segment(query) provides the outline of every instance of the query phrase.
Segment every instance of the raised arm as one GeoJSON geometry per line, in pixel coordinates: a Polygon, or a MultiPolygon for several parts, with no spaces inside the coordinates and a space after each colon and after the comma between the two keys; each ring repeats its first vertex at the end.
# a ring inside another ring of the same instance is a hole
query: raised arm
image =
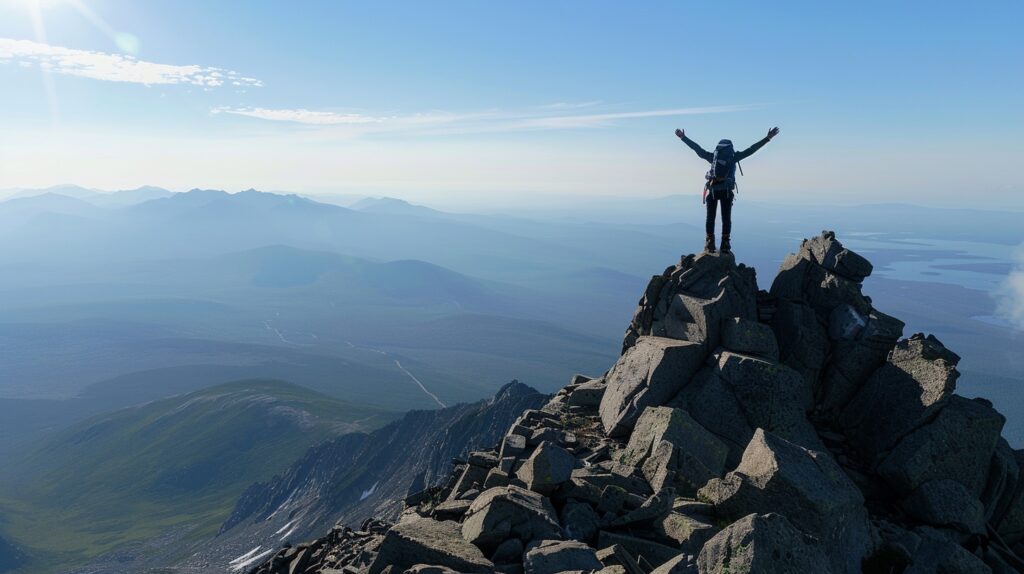
{"type": "Polygon", "coordinates": [[[768,132],[767,136],[748,148],[735,154],[735,161],[741,161],[756,152],[780,132],[779,127],[773,127],[768,132]]]}
{"type": "Polygon", "coordinates": [[[675,130],[675,135],[678,137],[700,157],[710,163],[713,161],[713,154],[703,149],[695,142],[686,137],[685,132],[681,129],[675,130]]]}

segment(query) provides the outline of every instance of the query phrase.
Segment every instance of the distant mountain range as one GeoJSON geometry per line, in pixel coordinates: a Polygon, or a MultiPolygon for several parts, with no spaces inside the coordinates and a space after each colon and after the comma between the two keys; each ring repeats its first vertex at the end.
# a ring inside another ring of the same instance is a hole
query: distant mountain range
{"type": "Polygon", "coordinates": [[[68,184],[38,189],[21,189],[0,191],[0,201],[36,197],[43,195],[60,195],[82,200],[97,205],[109,207],[121,207],[154,199],[171,196],[172,192],[163,188],[152,186],[144,186],[134,189],[109,192],[68,184]]]}

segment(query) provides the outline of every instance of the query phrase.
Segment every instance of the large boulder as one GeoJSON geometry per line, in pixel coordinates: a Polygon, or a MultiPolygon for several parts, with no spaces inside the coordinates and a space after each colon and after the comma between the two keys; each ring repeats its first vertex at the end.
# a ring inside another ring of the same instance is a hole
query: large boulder
{"type": "Polygon", "coordinates": [[[712,503],[720,515],[734,518],[753,513],[777,512],[784,515],[803,531],[821,538],[827,548],[832,569],[836,572],[858,572],[870,541],[868,519],[862,494],[828,453],[810,450],[758,429],[743,455],[740,465],[723,479],[711,480],[699,493],[700,497],[712,503]]]}
{"type": "Polygon", "coordinates": [[[783,262],[770,290],[771,295],[780,299],[804,300],[825,319],[839,305],[849,305],[862,315],[868,314],[871,309],[870,303],[861,293],[861,281],[871,273],[871,265],[861,256],[845,248],[836,240],[833,232],[825,231],[820,235],[804,241],[798,253],[788,255],[783,262]]]}
{"type": "Polygon", "coordinates": [[[820,385],[816,391],[816,402],[821,410],[829,417],[835,417],[855,395],[877,369],[881,367],[903,334],[904,323],[874,309],[869,316],[864,319],[866,323],[854,337],[834,340],[831,347],[831,358],[828,362],[820,385]]]}
{"type": "Polygon", "coordinates": [[[713,524],[711,518],[691,515],[676,511],[673,511],[656,519],[653,525],[653,529],[661,539],[671,541],[684,552],[692,554],[697,554],[705,543],[721,529],[713,524]]]}
{"type": "Polygon", "coordinates": [[[754,433],[754,428],[748,423],[744,410],[727,382],[720,377],[717,365],[703,368],[692,379],[666,406],[682,409],[688,412],[694,420],[724,442],[729,449],[726,462],[726,467],[734,467],[738,464],[744,450],[754,433]]]}
{"type": "Polygon", "coordinates": [[[704,545],[698,556],[699,574],[736,574],[741,573],[774,574],[801,574],[805,573],[826,574],[834,572],[819,542],[794,527],[787,518],[779,514],[770,513],[765,515],[751,514],[736,521],[717,534],[704,545]]]}
{"type": "Polygon", "coordinates": [[[829,351],[829,343],[825,328],[814,310],[803,301],[778,300],[776,307],[776,311],[772,319],[771,326],[779,345],[779,357],[781,362],[801,374],[809,387],[814,388],[817,384],[824,368],[829,351]]]}
{"type": "Polygon", "coordinates": [[[740,317],[753,320],[757,319],[757,284],[754,270],[736,262],[731,254],[705,254],[685,256],[678,266],[670,267],[660,276],[653,277],[626,332],[622,352],[634,345],[641,336],[662,336],[703,343],[709,351],[719,344],[721,333],[721,322],[732,317],[740,317]]]}
{"type": "Polygon", "coordinates": [[[816,390],[816,402],[819,409],[828,417],[834,419],[866,383],[874,372],[884,365],[888,356],[903,333],[903,323],[876,311],[868,320],[868,325],[857,339],[833,341],[831,348],[831,358],[826,365],[820,384],[816,390]]]}
{"type": "Polygon", "coordinates": [[[510,538],[499,544],[491,556],[491,560],[497,565],[510,565],[521,566],[525,549],[523,542],[517,538],[510,538]]]}
{"type": "Polygon", "coordinates": [[[633,535],[603,530],[598,534],[598,548],[604,549],[612,546],[617,545],[638,561],[644,561],[652,566],[657,567],[677,557],[680,552],[676,548],[633,535]]]}
{"type": "Polygon", "coordinates": [[[914,530],[914,534],[917,541],[913,548],[909,566],[904,570],[904,574],[992,574],[992,570],[979,558],[958,544],[951,542],[949,538],[942,533],[929,527],[919,527],[914,530]]]}
{"type": "Polygon", "coordinates": [[[609,488],[614,488],[638,497],[641,501],[653,493],[648,484],[643,478],[634,476],[630,468],[631,474],[627,475],[604,468],[604,464],[597,466],[575,469],[569,482],[564,485],[556,494],[560,497],[586,501],[596,506],[602,502],[602,492],[609,488]]]}
{"type": "Polygon", "coordinates": [[[645,499],[640,506],[604,524],[610,527],[618,527],[642,525],[648,525],[671,512],[676,498],[676,494],[674,488],[666,488],[645,499]]]}
{"type": "Polygon", "coordinates": [[[595,407],[599,406],[607,386],[603,378],[600,378],[582,383],[575,387],[568,396],[567,403],[570,406],[585,407],[595,407]]]}
{"type": "Polygon", "coordinates": [[[553,443],[543,441],[517,471],[516,475],[530,490],[544,494],[550,494],[561,484],[569,480],[576,461],[575,457],[563,448],[553,443]]]}
{"type": "Polygon", "coordinates": [[[600,519],[590,504],[569,499],[563,506],[560,513],[561,522],[564,534],[567,538],[586,541],[596,536],[600,519]]]}
{"type": "Polygon", "coordinates": [[[554,509],[549,500],[538,493],[514,486],[492,488],[480,494],[473,502],[466,514],[461,530],[463,538],[486,552],[493,552],[499,544],[510,538],[516,538],[527,544],[534,540],[561,539],[561,529],[554,509]]]}
{"type": "Polygon", "coordinates": [[[985,516],[986,520],[997,526],[1009,507],[1021,482],[1021,467],[1017,460],[1016,454],[1005,439],[1000,438],[990,464],[988,476],[984,490],[980,499],[985,508],[985,516]]]}
{"type": "Polygon", "coordinates": [[[747,423],[753,428],[763,428],[790,441],[806,447],[820,450],[824,448],[806,414],[813,401],[811,389],[797,372],[784,365],[730,352],[723,352],[718,356],[717,367],[718,376],[735,397],[743,412],[747,423]]]}
{"type": "Polygon", "coordinates": [[[457,500],[467,492],[473,489],[477,489],[482,485],[490,470],[488,466],[473,461],[464,465],[463,469],[449,496],[449,500],[457,500]]]}
{"type": "Polygon", "coordinates": [[[722,322],[722,336],[721,345],[727,349],[734,352],[757,356],[772,361],[779,361],[779,347],[775,335],[770,326],[757,321],[738,317],[733,317],[722,322]]]}
{"type": "Polygon", "coordinates": [[[639,418],[626,448],[618,461],[623,465],[642,468],[644,475],[655,492],[669,486],[685,491],[695,491],[712,478],[724,475],[728,448],[724,442],[699,424],[685,410],[667,407],[648,407],[639,418]]]}
{"type": "Polygon", "coordinates": [[[544,540],[526,552],[523,564],[526,574],[554,574],[571,571],[590,571],[599,570],[604,567],[597,558],[596,551],[584,543],[576,541],[544,540]]]}
{"type": "Polygon", "coordinates": [[[900,493],[910,493],[924,483],[932,480],[949,479],[959,482],[975,497],[979,497],[984,490],[991,460],[1006,419],[985,402],[953,395],[932,421],[904,437],[877,467],[878,474],[900,493]]]}
{"type": "Polygon", "coordinates": [[[424,518],[410,520],[396,525],[387,531],[368,570],[369,574],[377,574],[390,567],[399,571],[421,564],[444,566],[463,573],[486,573],[495,571],[493,564],[487,560],[478,548],[462,538],[458,523],[451,521],[437,521],[424,518]]]}
{"type": "Polygon", "coordinates": [[[950,479],[940,479],[923,483],[909,496],[900,503],[901,507],[911,516],[923,523],[934,526],[951,528],[968,535],[972,534],[981,535],[985,533],[985,523],[984,508],[979,500],[960,483],[950,479]]]}
{"type": "MultiPolygon", "coordinates": [[[[1011,546],[1024,541],[1024,478],[1018,483],[1014,494],[1010,497],[1007,507],[999,518],[998,527],[998,534],[1011,546]]],[[[1024,450],[1017,450],[1014,455],[1020,468],[1024,469],[1024,450]]]]}
{"type": "Polygon", "coordinates": [[[504,437],[500,446],[499,455],[500,458],[517,457],[523,453],[527,447],[527,437],[520,434],[515,434],[511,432],[504,437]]]}
{"type": "Polygon", "coordinates": [[[855,282],[860,282],[871,274],[873,267],[869,260],[846,248],[836,239],[834,231],[823,231],[821,235],[802,242],[800,250],[798,255],[817,264],[830,271],[855,282]]]}
{"type": "Polygon", "coordinates": [[[898,343],[885,364],[876,371],[843,411],[839,422],[855,447],[872,463],[876,463],[905,436],[933,417],[951,397],[959,374],[955,367],[959,360],[958,356],[945,348],[935,337],[919,334],[898,343]]]}
{"type": "Polygon", "coordinates": [[[717,356],[713,366],[702,369],[666,406],[684,409],[703,427],[722,440],[728,447],[727,466],[735,466],[753,435],[753,429],[760,427],[806,447],[818,450],[825,449],[805,413],[811,402],[811,392],[806,380],[788,366],[728,351],[722,351],[717,356]]]}
{"type": "Polygon", "coordinates": [[[631,431],[637,419],[646,407],[663,405],[674,396],[686,385],[705,360],[704,348],[701,344],[658,337],[642,337],[622,355],[606,376],[607,388],[600,403],[599,412],[606,433],[610,436],[625,436],[631,431]]]}

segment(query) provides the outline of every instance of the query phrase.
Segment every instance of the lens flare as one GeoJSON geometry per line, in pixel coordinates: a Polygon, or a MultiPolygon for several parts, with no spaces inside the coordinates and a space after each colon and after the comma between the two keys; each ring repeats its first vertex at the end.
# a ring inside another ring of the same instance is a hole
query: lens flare
{"type": "Polygon", "coordinates": [[[119,33],[116,33],[113,38],[116,45],[121,51],[131,55],[138,55],[140,42],[138,37],[132,34],[123,32],[119,33]]]}

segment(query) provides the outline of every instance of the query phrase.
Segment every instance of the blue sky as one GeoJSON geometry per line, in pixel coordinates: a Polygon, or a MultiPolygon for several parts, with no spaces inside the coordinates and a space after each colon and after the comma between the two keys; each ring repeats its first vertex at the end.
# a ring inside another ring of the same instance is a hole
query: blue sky
{"type": "Polygon", "coordinates": [[[196,187],[386,194],[434,204],[483,203],[569,195],[655,196],[700,190],[704,165],[671,135],[677,126],[708,147],[723,136],[751,144],[773,125],[781,125],[782,135],[746,163],[742,189],[767,200],[805,201],[810,197],[841,203],[893,201],[956,205],[978,196],[1024,210],[1024,176],[1015,168],[1021,145],[1024,45],[1018,28],[1024,12],[1021,2],[952,3],[692,2],[229,2],[73,0],[0,0],[0,188],[43,186],[69,182],[109,189],[151,184],[177,189],[196,187]]]}

